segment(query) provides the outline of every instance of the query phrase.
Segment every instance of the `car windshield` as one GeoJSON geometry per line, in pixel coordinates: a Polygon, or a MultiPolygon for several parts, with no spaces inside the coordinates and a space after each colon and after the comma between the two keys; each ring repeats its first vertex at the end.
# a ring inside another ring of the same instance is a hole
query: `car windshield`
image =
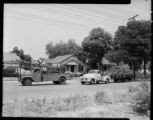
{"type": "Polygon", "coordinates": [[[91,70],[87,73],[93,74],[94,73],[101,73],[99,71],[95,70],[91,70]]]}

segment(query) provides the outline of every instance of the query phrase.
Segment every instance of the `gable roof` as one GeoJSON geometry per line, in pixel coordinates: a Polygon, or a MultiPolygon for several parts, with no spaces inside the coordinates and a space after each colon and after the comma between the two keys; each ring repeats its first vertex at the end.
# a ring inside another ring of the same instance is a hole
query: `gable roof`
{"type": "Polygon", "coordinates": [[[46,62],[54,64],[58,64],[67,59],[73,56],[73,54],[69,54],[69,55],[58,56],[52,59],[48,59],[48,61],[46,58],[46,62]]]}
{"type": "Polygon", "coordinates": [[[116,65],[116,63],[113,63],[108,60],[105,58],[102,59],[102,64],[105,65],[116,65]]]}
{"type": "Polygon", "coordinates": [[[31,63],[34,64],[39,64],[38,61],[39,60],[32,60],[31,63]]]}
{"type": "Polygon", "coordinates": [[[3,60],[6,61],[15,61],[20,59],[21,58],[14,53],[4,53],[3,56],[3,60]]]}

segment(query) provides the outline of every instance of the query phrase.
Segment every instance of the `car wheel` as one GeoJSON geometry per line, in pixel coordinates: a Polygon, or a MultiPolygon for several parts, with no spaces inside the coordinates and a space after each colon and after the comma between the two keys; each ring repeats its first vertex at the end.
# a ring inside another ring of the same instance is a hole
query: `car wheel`
{"type": "Polygon", "coordinates": [[[96,80],[96,84],[99,84],[101,82],[97,81],[96,80]]]}
{"type": "Polygon", "coordinates": [[[81,82],[82,85],[86,84],[84,83],[86,82],[81,82]]]}
{"type": "Polygon", "coordinates": [[[118,82],[118,79],[114,79],[114,82],[118,82]]]}
{"type": "Polygon", "coordinates": [[[59,81],[53,81],[54,84],[59,84],[59,81]]]}
{"type": "Polygon", "coordinates": [[[110,79],[109,81],[109,78],[106,78],[106,83],[109,83],[110,79]]]}
{"type": "Polygon", "coordinates": [[[94,84],[95,82],[95,80],[93,78],[90,82],[90,84],[94,84]]]}
{"type": "Polygon", "coordinates": [[[65,84],[66,82],[66,78],[62,77],[59,79],[59,83],[61,84],[65,84]]]}
{"type": "Polygon", "coordinates": [[[22,79],[24,80],[21,82],[23,86],[31,86],[32,84],[32,79],[28,78],[24,78],[26,79],[22,79]]]}

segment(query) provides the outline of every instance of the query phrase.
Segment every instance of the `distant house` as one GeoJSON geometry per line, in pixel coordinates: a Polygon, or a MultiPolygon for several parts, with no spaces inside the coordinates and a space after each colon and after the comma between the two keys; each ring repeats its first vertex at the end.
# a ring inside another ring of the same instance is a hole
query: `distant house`
{"type": "Polygon", "coordinates": [[[65,66],[66,71],[72,72],[73,73],[82,72],[86,72],[87,68],[87,66],[84,62],[80,60],[72,54],[68,54],[70,55],[66,55],[58,56],[52,59],[48,59],[44,60],[48,65],[51,65],[56,67],[65,66]]]}
{"type": "MultiPolygon", "coordinates": [[[[64,66],[66,71],[74,73],[81,72],[85,72],[87,68],[87,65],[72,54],[68,54],[70,55],[65,55],[54,57],[56,58],[50,59],[44,58],[43,60],[43,64],[47,64],[48,66],[52,66],[57,67],[64,66]]],[[[34,60],[33,59],[32,64],[34,64],[34,66],[39,66],[39,64],[38,60],[34,60]]]]}
{"type": "Polygon", "coordinates": [[[118,64],[114,63],[111,62],[105,58],[103,58],[101,62],[102,62],[104,71],[109,70],[112,66],[116,66],[118,64]]]}
{"type": "Polygon", "coordinates": [[[6,69],[7,67],[11,67],[16,69],[16,72],[19,66],[19,64],[17,60],[21,60],[19,59],[21,58],[14,53],[3,53],[3,68],[6,69]]]}

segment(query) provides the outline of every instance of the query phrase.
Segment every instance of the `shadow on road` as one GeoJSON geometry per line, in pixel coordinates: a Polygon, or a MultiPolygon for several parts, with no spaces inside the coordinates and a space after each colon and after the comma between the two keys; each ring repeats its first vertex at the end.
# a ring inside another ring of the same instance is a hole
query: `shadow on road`
{"type": "MultiPolygon", "coordinates": [[[[48,83],[36,84],[37,83],[30,85],[32,86],[53,86],[51,85],[57,86],[61,86],[70,84],[71,83],[62,84],[58,84],[48,83]]],[[[19,86],[24,86],[20,84],[19,86]]]]}

